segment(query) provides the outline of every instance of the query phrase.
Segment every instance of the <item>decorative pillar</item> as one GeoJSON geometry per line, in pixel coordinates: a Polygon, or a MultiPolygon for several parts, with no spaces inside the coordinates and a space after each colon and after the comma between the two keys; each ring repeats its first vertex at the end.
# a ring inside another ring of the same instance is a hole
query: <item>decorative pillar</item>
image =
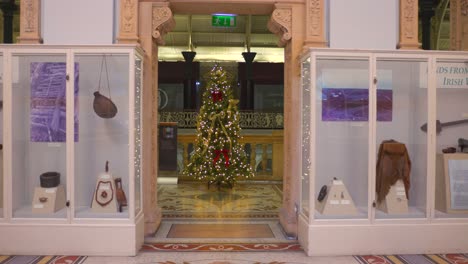
{"type": "Polygon", "coordinates": [[[450,0],[450,49],[453,50],[464,50],[464,51],[468,50],[468,0],[450,0]]]}
{"type": "Polygon", "coordinates": [[[119,35],[117,39],[119,44],[129,44],[138,43],[138,4],[139,0],[121,0],[120,2],[119,35]]]}
{"type": "Polygon", "coordinates": [[[402,49],[418,49],[422,46],[418,41],[418,0],[400,0],[399,19],[400,24],[399,31],[399,42],[397,48],[402,49]]]}
{"type": "Polygon", "coordinates": [[[161,3],[141,2],[139,8],[139,22],[140,26],[139,31],[141,46],[145,52],[144,70],[143,107],[143,134],[144,146],[143,150],[144,160],[144,179],[143,177],[144,194],[143,204],[145,219],[145,235],[154,233],[157,229],[161,221],[161,211],[157,204],[157,185],[158,163],[158,126],[158,56],[158,44],[163,44],[163,36],[174,27],[175,23],[172,13],[167,2],[161,3]],[[152,20],[152,24],[147,22],[152,20]]]}
{"type": "Polygon", "coordinates": [[[286,233],[290,237],[297,237],[299,198],[300,188],[299,184],[300,170],[301,145],[300,138],[300,129],[301,125],[300,120],[301,114],[300,99],[301,95],[300,90],[300,65],[299,60],[304,45],[305,19],[305,7],[304,3],[296,3],[292,4],[275,4],[275,8],[268,24],[269,29],[280,37],[279,45],[285,47],[284,80],[284,142],[283,193],[283,201],[279,216],[280,222],[286,233]]]}
{"type": "Polygon", "coordinates": [[[40,0],[21,0],[20,5],[20,34],[18,38],[18,42],[22,44],[37,44],[42,43],[42,39],[40,33],[40,15],[41,11],[40,6],[41,3],[40,0]]]}
{"type": "Polygon", "coordinates": [[[324,10],[324,0],[306,0],[306,8],[307,12],[306,17],[306,32],[305,47],[327,47],[327,42],[325,38],[325,31],[324,27],[325,23],[324,10]]]}

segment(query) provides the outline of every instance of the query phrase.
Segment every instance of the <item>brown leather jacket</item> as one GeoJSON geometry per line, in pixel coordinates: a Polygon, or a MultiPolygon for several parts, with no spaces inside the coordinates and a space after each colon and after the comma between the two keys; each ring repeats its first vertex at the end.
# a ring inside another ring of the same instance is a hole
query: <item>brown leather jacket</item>
{"type": "Polygon", "coordinates": [[[407,197],[409,200],[410,177],[411,163],[405,144],[393,140],[385,140],[380,144],[376,169],[376,185],[377,201],[382,203],[389,191],[391,186],[395,184],[399,179],[403,180],[407,197]]]}

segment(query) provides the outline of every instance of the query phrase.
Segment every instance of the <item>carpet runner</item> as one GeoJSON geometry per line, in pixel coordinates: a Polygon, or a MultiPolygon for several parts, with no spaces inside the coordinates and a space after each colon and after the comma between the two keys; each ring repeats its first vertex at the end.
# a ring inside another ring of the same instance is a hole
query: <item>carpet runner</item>
{"type": "Polygon", "coordinates": [[[85,256],[22,256],[24,255],[18,256],[4,256],[0,255],[0,264],[82,264],[88,258],[85,256]]]}
{"type": "Polygon", "coordinates": [[[145,243],[140,251],[146,252],[157,251],[170,251],[174,252],[179,251],[212,252],[266,252],[264,251],[273,252],[300,251],[304,251],[298,243],[260,243],[256,244],[242,243],[218,243],[214,244],[204,243],[176,243],[172,244],[168,243],[145,243]]]}
{"type": "Polygon", "coordinates": [[[468,254],[430,254],[426,255],[376,255],[358,256],[354,256],[358,263],[365,264],[468,264],[468,254]]]}

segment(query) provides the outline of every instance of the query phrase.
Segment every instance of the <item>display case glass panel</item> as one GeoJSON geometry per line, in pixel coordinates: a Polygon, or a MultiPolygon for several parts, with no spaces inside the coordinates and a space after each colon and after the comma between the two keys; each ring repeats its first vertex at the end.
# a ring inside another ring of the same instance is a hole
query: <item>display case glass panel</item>
{"type": "Polygon", "coordinates": [[[368,218],[368,179],[369,109],[369,61],[367,57],[355,57],[345,58],[323,57],[317,56],[316,67],[316,82],[315,91],[316,99],[314,103],[315,111],[315,195],[314,200],[316,204],[315,218],[319,219],[324,218],[329,219],[368,218]],[[326,194],[320,203],[317,198],[321,190],[327,188],[326,194]]]}
{"type": "Polygon", "coordinates": [[[11,126],[12,138],[12,195],[12,209],[14,218],[67,218],[67,212],[65,202],[67,180],[66,167],[66,91],[66,54],[12,54],[12,122],[11,126]]]}
{"type": "Polygon", "coordinates": [[[0,83],[0,218],[4,217],[3,207],[4,209],[4,193],[5,195],[4,186],[4,176],[3,178],[4,173],[4,169],[3,163],[4,165],[3,145],[4,141],[3,136],[3,128],[4,130],[3,121],[3,112],[4,114],[3,107],[3,86],[4,80],[3,82],[4,77],[3,72],[4,68],[3,61],[3,54],[0,53],[0,79],[2,80],[0,83]]]}
{"type": "Polygon", "coordinates": [[[78,95],[75,100],[76,118],[75,125],[79,130],[74,144],[75,164],[74,196],[75,218],[129,218],[128,206],[119,201],[119,192],[123,191],[127,199],[129,199],[129,177],[130,171],[129,154],[130,145],[129,124],[135,120],[130,120],[129,112],[129,75],[130,59],[129,54],[106,53],[94,54],[76,53],[75,62],[79,71],[74,75],[78,80],[78,95]],[[121,178],[121,184],[118,183],[117,178],[121,178]]]}
{"type": "Polygon", "coordinates": [[[468,68],[466,63],[466,59],[452,60],[445,60],[439,59],[436,64],[437,80],[437,90],[436,94],[437,98],[436,109],[437,107],[436,128],[437,135],[436,142],[436,170],[435,217],[442,218],[468,218],[468,110],[467,106],[468,94],[468,68]]]}
{"type": "Polygon", "coordinates": [[[134,166],[135,188],[135,216],[141,211],[142,197],[141,186],[142,178],[142,173],[141,169],[142,161],[142,110],[142,61],[139,57],[135,57],[135,81],[134,94],[134,120],[135,124],[134,131],[135,140],[134,144],[135,148],[134,159],[134,166]]]}
{"type": "Polygon", "coordinates": [[[310,150],[311,148],[310,126],[311,104],[310,98],[311,94],[311,85],[310,58],[302,63],[302,74],[301,78],[302,82],[302,164],[301,187],[301,208],[304,215],[309,216],[310,205],[309,198],[310,182],[311,162],[310,150]]]}
{"type": "Polygon", "coordinates": [[[427,133],[420,128],[428,121],[428,66],[427,59],[383,59],[377,59],[376,68],[377,83],[376,100],[376,155],[377,159],[376,186],[376,218],[426,218],[427,170],[427,133]]]}

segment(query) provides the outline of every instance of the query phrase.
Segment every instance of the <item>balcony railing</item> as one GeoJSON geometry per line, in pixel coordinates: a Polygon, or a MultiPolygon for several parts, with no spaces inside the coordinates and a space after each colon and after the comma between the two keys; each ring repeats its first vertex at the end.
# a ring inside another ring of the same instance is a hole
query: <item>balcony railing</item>
{"type": "MultiPolygon", "coordinates": [[[[283,161],[283,130],[243,130],[243,136],[239,143],[243,144],[251,165],[255,170],[255,177],[247,180],[275,181],[282,181],[283,161]]],[[[180,173],[190,161],[190,154],[193,150],[193,147],[196,137],[194,130],[193,133],[179,133],[178,137],[178,150],[177,152],[179,180],[194,180],[180,173]]]]}
{"type": "MultiPolygon", "coordinates": [[[[259,112],[240,112],[240,125],[242,129],[283,129],[284,118],[283,113],[259,112]]],[[[198,113],[196,112],[159,112],[159,122],[178,122],[178,128],[196,128],[196,121],[198,113]]]]}

